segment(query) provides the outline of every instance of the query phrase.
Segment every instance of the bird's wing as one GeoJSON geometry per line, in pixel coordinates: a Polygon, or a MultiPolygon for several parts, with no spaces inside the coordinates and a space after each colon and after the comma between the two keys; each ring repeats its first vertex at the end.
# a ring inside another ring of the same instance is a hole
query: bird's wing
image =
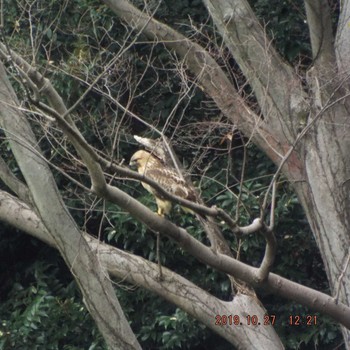
{"type": "MultiPolygon", "coordinates": [[[[184,180],[183,180],[177,175],[176,171],[165,167],[160,167],[158,168],[146,169],[145,175],[155,181],[163,188],[168,192],[182,198],[191,200],[195,200],[195,196],[193,192],[189,187],[184,180]]],[[[162,197],[162,196],[157,193],[158,197],[162,197]]]]}

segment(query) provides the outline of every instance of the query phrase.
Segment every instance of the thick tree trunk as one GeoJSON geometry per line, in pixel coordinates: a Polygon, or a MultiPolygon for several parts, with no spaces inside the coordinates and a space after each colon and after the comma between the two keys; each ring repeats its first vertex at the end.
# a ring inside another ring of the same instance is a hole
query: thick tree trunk
{"type": "Polygon", "coordinates": [[[20,111],[19,105],[2,63],[0,63],[0,124],[7,136],[13,153],[29,189],[31,203],[42,219],[42,225],[45,225],[48,238],[53,241],[72,272],[78,284],[83,295],[85,304],[96,323],[110,349],[140,349],[140,345],[130,327],[116,296],[111,282],[99,263],[96,256],[83,238],[76,224],[70,215],[62,200],[51,172],[45,160],[41,155],[36,143],[35,137],[24,115],[20,111]]]}
{"type": "MultiPolygon", "coordinates": [[[[348,21],[350,2],[343,4],[339,24],[336,48],[338,68],[334,68],[336,63],[330,11],[327,0],[305,1],[314,60],[314,65],[308,83],[309,98],[303,97],[301,85],[297,82],[299,78],[289,70],[268,43],[270,43],[246,1],[225,0],[219,1],[203,0],[224,40],[252,87],[264,114],[264,124],[268,125],[271,133],[284,150],[294,146],[298,136],[296,132],[305,118],[312,126],[305,125],[307,133],[296,145],[295,150],[286,162],[283,170],[294,186],[304,208],[323,259],[333,295],[345,304],[350,306],[350,278],[349,253],[350,237],[349,233],[350,221],[350,164],[349,160],[350,136],[348,125],[349,108],[348,93],[349,47],[350,35],[348,21]],[[289,79],[283,76],[284,72],[289,72],[289,79]]],[[[343,327],[344,338],[346,343],[350,337],[350,331],[343,327]]],[[[270,158],[278,165],[284,159],[270,158]]]]}
{"type": "MultiPolygon", "coordinates": [[[[348,156],[345,152],[345,144],[350,152],[348,131],[337,123],[327,122],[332,120],[332,115],[328,112],[310,132],[303,146],[305,154],[305,184],[300,184],[295,186],[304,208],[321,253],[333,296],[346,305],[350,305],[350,274],[349,255],[350,237],[349,233],[350,221],[350,200],[349,196],[350,190],[350,168],[347,160],[348,156]],[[344,131],[342,138],[338,133],[344,131]]],[[[342,326],[345,342],[350,338],[350,330],[342,326]]],[[[337,114],[341,113],[338,108],[337,114]]]]}

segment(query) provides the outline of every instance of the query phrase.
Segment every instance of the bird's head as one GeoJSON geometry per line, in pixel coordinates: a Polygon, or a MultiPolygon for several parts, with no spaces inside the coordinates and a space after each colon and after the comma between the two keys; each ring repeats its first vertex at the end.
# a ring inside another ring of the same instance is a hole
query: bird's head
{"type": "Polygon", "coordinates": [[[130,167],[133,167],[138,169],[143,168],[148,164],[146,163],[152,162],[154,158],[149,152],[142,150],[138,150],[140,151],[135,152],[131,158],[129,163],[130,167]]]}

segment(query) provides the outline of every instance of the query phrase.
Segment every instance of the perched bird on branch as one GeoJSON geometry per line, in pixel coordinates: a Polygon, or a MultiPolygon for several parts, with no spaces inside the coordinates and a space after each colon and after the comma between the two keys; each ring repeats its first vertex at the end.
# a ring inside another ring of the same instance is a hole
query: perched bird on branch
{"type": "MultiPolygon", "coordinates": [[[[145,150],[139,150],[131,156],[130,166],[136,166],[139,173],[155,181],[166,191],[181,198],[196,202],[196,194],[179,175],[175,169],[164,164],[161,160],[145,150]]],[[[141,182],[143,187],[149,192],[154,195],[158,208],[158,215],[162,216],[169,215],[172,208],[172,203],[165,198],[147,183],[141,182]]],[[[194,213],[191,209],[183,207],[181,208],[186,212],[194,213]]]]}
{"type": "MultiPolygon", "coordinates": [[[[203,204],[201,200],[196,194],[195,190],[181,177],[181,173],[172,166],[174,164],[177,168],[181,167],[169,144],[165,148],[163,139],[154,140],[140,137],[135,135],[135,140],[152,152],[140,150],[133,154],[130,161],[130,166],[136,166],[139,173],[155,181],[161,187],[169,193],[196,203],[203,204]]],[[[211,244],[211,248],[215,254],[220,253],[228,256],[233,257],[229,244],[224,238],[220,229],[217,225],[214,218],[209,216],[204,216],[194,212],[190,209],[182,207],[184,211],[194,214],[201,224],[211,244]]],[[[158,215],[164,216],[169,214],[173,204],[148,184],[141,182],[144,188],[155,197],[158,208],[158,215]]],[[[255,295],[254,290],[245,283],[231,276],[229,276],[234,291],[250,295],[255,295]]],[[[159,267],[159,278],[162,279],[162,269],[159,256],[160,246],[160,233],[156,231],[157,239],[157,259],[159,267]]]]}

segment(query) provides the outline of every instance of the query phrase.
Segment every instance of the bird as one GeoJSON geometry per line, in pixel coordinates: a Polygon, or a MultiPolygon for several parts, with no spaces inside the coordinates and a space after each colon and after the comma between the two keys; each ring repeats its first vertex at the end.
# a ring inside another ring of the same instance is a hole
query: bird
{"type": "MultiPolygon", "coordinates": [[[[197,198],[195,191],[187,184],[185,180],[181,178],[175,169],[164,164],[161,160],[145,150],[137,150],[132,156],[129,163],[130,167],[136,167],[139,174],[142,174],[158,183],[162,188],[171,194],[190,201],[197,202],[196,198],[197,198]]],[[[164,198],[160,193],[147,183],[141,182],[142,186],[155,197],[158,215],[163,217],[170,214],[172,207],[172,202],[164,198]]],[[[182,207],[184,211],[194,214],[192,210],[188,208],[182,207]]]]}

